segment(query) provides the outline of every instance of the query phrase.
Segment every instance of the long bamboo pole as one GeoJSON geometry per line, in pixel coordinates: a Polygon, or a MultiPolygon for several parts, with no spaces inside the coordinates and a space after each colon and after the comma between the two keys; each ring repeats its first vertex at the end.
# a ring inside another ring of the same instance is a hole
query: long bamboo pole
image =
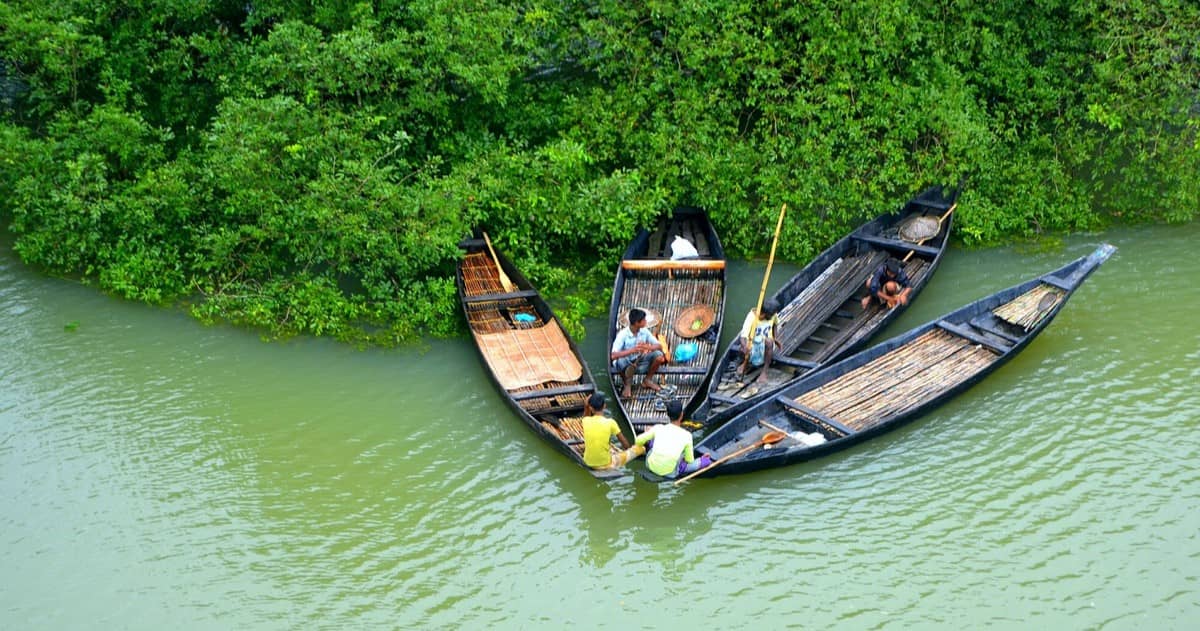
{"type": "MultiPolygon", "coordinates": [[[[754,312],[754,321],[751,327],[751,335],[758,324],[758,321],[761,316],[762,305],[764,301],[769,279],[787,205],[785,202],[781,208],[773,238],[766,269],[758,298],[754,312]]],[[[740,368],[740,373],[744,375],[746,370],[750,354],[748,347],[743,354],[744,356],[740,368]]],[[[762,370],[767,370],[765,365],[762,370]]]]}
{"type": "Polygon", "coordinates": [[[762,305],[764,300],[770,274],[783,221],[787,205],[785,202],[782,206],[777,222],[777,226],[775,230],[769,257],[755,311],[756,315],[761,312],[762,305]]]}

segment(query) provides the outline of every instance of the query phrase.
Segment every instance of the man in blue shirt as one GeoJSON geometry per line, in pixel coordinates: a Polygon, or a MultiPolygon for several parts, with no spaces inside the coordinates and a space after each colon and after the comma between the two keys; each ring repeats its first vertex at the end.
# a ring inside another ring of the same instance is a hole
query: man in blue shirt
{"type": "Polygon", "coordinates": [[[610,355],[614,368],[623,374],[623,387],[621,395],[625,400],[632,396],[631,387],[635,372],[643,371],[647,374],[640,385],[656,392],[662,388],[651,380],[662,365],[667,361],[661,344],[646,327],[646,314],[642,309],[633,308],[629,315],[629,326],[618,332],[614,340],[610,355]]]}
{"type": "Polygon", "coordinates": [[[878,299],[880,303],[890,308],[907,304],[911,289],[911,282],[900,263],[894,259],[889,259],[879,266],[866,284],[868,295],[862,299],[862,309],[868,308],[872,299],[878,299]]]}

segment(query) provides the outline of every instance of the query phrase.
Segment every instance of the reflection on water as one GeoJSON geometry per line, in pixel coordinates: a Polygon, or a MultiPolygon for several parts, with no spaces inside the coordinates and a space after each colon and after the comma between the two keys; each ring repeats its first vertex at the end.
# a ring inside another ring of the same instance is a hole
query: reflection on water
{"type": "MultiPolygon", "coordinates": [[[[1057,253],[952,250],[926,291],[887,333],[893,334],[1090,251],[1102,239],[1120,248],[1027,350],[970,392],[904,428],[834,456],[784,469],[659,488],[635,477],[611,484],[594,481],[527,430],[491,387],[468,340],[430,342],[428,349],[360,352],[324,340],[263,344],[253,333],[199,325],[178,312],[119,302],[69,282],[39,277],[19,265],[7,248],[0,252],[0,488],[6,502],[0,514],[0,624],[5,628],[406,628],[620,626],[640,628],[687,617],[716,627],[770,620],[774,626],[1028,626],[1185,628],[1200,604],[1200,472],[1191,464],[1200,446],[1200,336],[1191,316],[1200,305],[1189,246],[1200,237],[1199,225],[1130,229],[1072,239],[1057,253]]],[[[732,263],[727,317],[737,321],[757,297],[763,263],[732,263]]],[[[594,321],[582,346],[597,375],[604,370],[603,322],[594,321]]],[[[771,286],[780,286],[799,266],[776,265],[771,286]]]]}

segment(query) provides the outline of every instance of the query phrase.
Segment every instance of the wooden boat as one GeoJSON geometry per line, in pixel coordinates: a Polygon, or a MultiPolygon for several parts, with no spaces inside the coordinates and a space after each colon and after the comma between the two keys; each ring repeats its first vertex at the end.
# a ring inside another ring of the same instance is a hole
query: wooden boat
{"type": "MultiPolygon", "coordinates": [[[[582,411],[587,398],[596,390],[595,382],[578,348],[538,292],[518,270],[483,238],[463,240],[459,245],[466,252],[458,267],[456,280],[463,311],[480,354],[491,378],[521,419],[536,433],[596,477],[604,479],[629,475],[624,470],[594,470],[583,463],[582,411]]],[[[618,422],[624,434],[631,435],[629,427],[618,422]]]]}
{"type": "Polygon", "coordinates": [[[629,311],[634,308],[647,310],[649,328],[666,343],[669,362],[660,369],[657,376],[663,395],[641,386],[643,374],[636,375],[632,385],[632,397],[622,400],[623,377],[608,361],[610,379],[623,413],[636,432],[666,421],[664,407],[667,396],[680,400],[686,408],[691,407],[704,392],[703,387],[711,371],[719,343],[725,296],[725,257],[720,241],[705,212],[699,208],[681,207],[660,218],[653,230],[641,230],[626,250],[617,271],[610,310],[606,350],[610,349],[618,332],[626,326],[629,311]],[[695,248],[697,255],[685,260],[670,260],[675,237],[683,237],[695,248]],[[675,361],[681,343],[696,351],[688,361],[675,361]],[[704,314],[694,319],[691,314],[704,314]]]}
{"type": "MultiPolygon", "coordinates": [[[[905,307],[889,309],[874,301],[864,310],[860,300],[867,295],[866,282],[880,265],[891,258],[901,261],[911,283],[910,303],[919,295],[941,262],[952,226],[952,214],[959,192],[936,186],[923,191],[900,208],[864,224],[827,249],[771,296],[781,308],[778,314],[777,336],[780,346],[768,368],[767,384],[756,384],[761,369],[737,375],[741,360],[736,338],[722,355],[704,401],[692,417],[704,424],[704,432],[711,431],[730,418],[808,374],[861,348],[870,338],[899,316],[905,307]]],[[[735,318],[739,325],[749,312],[749,308],[735,318]]]]}
{"type": "Polygon", "coordinates": [[[1026,347],[1054,319],[1077,288],[1116,250],[1107,244],[1061,268],[989,296],[836,363],[786,387],[770,399],[758,403],[706,437],[695,448],[719,460],[761,441],[767,432],[784,432],[788,437],[768,448],[755,447],[700,474],[705,477],[746,472],[787,465],[831,453],[892,429],[932,409],[983,379],[1026,347]]]}

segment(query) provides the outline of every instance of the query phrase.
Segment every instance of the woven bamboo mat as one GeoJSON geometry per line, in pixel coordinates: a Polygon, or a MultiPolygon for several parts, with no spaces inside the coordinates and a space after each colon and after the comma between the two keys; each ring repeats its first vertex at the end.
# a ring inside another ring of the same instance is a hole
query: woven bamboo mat
{"type": "Polygon", "coordinates": [[[1041,282],[1039,285],[1011,301],[992,310],[996,316],[1014,325],[1023,327],[1027,330],[1032,328],[1045,317],[1062,298],[1064,292],[1060,289],[1041,282]]]}
{"type": "Polygon", "coordinates": [[[799,404],[820,412],[856,430],[862,431],[909,410],[969,379],[997,359],[996,354],[970,341],[940,329],[935,329],[904,345],[820,387],[805,393],[794,400],[799,404]]]}
{"type": "Polygon", "coordinates": [[[582,367],[570,348],[568,340],[556,321],[552,320],[541,327],[529,329],[513,329],[487,333],[475,332],[475,338],[486,360],[502,386],[508,391],[539,384],[550,381],[571,382],[578,380],[582,374],[582,367]]]}
{"type": "Polygon", "coordinates": [[[495,293],[501,293],[506,291],[500,281],[495,263],[488,254],[480,252],[466,254],[461,266],[466,296],[476,296],[495,293]]]}

